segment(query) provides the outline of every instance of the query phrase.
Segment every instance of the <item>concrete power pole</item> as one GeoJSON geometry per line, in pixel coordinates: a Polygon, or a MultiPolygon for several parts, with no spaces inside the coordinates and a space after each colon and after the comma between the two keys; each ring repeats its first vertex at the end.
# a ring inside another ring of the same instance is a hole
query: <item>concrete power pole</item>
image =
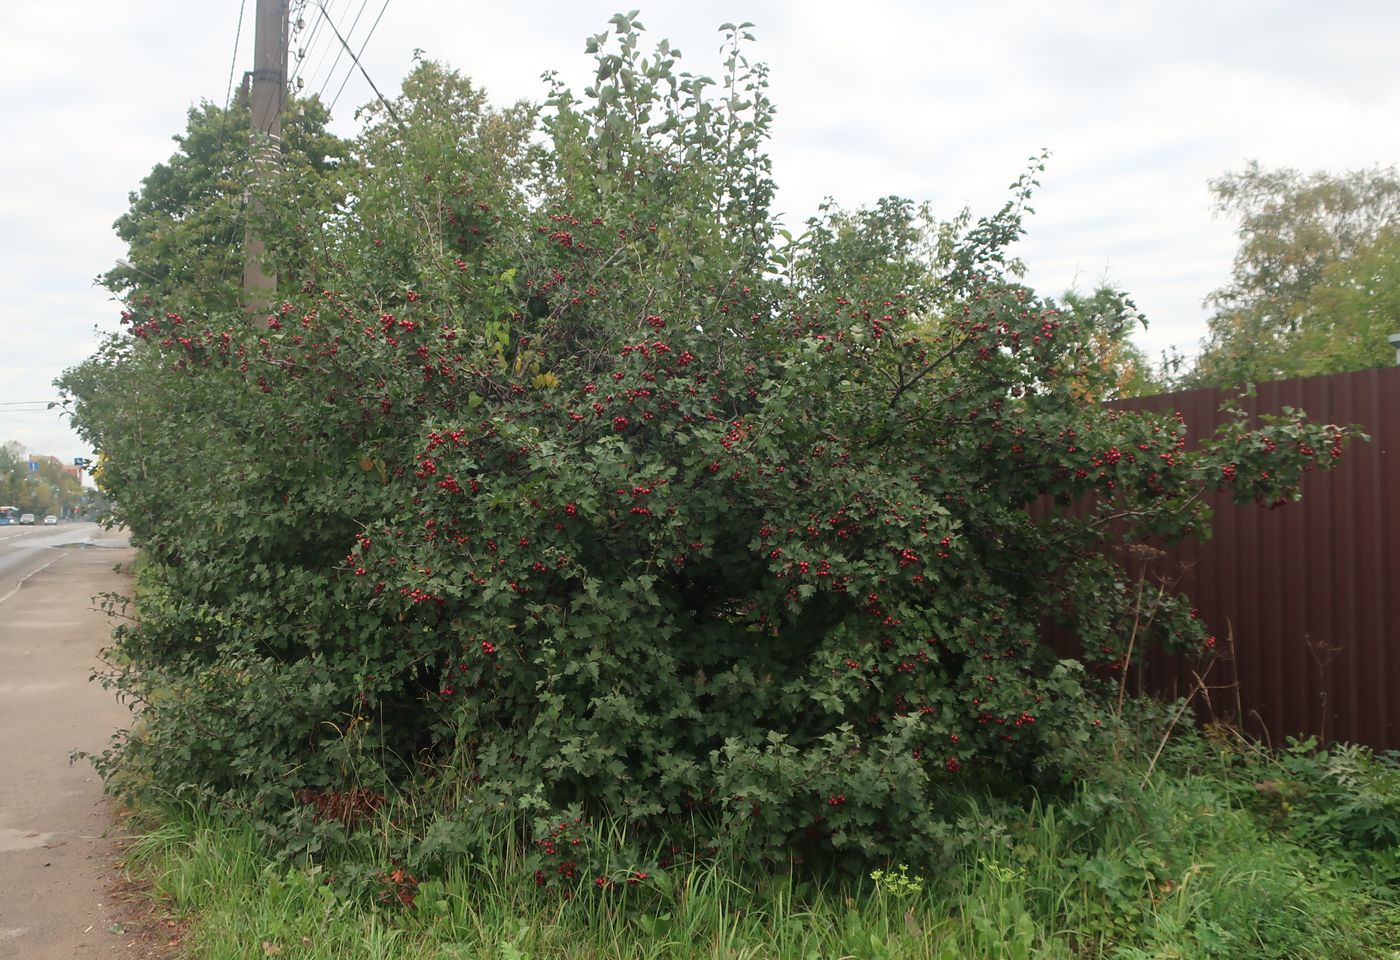
{"type": "MultiPolygon", "coordinates": [[[[280,119],[286,100],[290,0],[256,0],[254,62],[250,97],[251,119],[251,149],[254,171],[250,208],[255,211],[259,208],[258,191],[262,182],[272,175],[281,137],[280,119]]],[[[242,284],[245,308],[252,313],[270,308],[276,289],[276,276],[262,268],[265,242],[250,229],[245,234],[245,263],[242,284]]]]}

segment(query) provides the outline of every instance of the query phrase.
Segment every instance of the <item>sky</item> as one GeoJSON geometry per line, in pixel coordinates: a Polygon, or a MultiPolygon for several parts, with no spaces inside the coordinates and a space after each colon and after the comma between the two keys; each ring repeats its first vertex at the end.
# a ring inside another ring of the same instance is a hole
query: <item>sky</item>
{"type": "MultiPolygon", "coordinates": [[[[1153,357],[1170,347],[1193,355],[1207,329],[1202,298],[1228,280],[1236,244],[1232,222],[1215,215],[1207,182],[1254,159],[1268,167],[1342,171],[1400,162],[1400,4],[1390,0],[1150,0],[1146,2],[906,0],[691,1],[643,5],[640,17],[652,42],[666,37],[684,53],[678,69],[719,74],[720,23],[752,21],[753,58],[768,63],[776,116],[771,148],[784,225],[798,229],[828,195],[849,208],[893,194],[930,202],[938,215],[994,212],[1033,153],[1052,152],[1019,253],[1034,287],[1050,295],[1109,282],[1132,294],[1149,325],[1136,339],[1153,357]]],[[[224,101],[252,60],[253,0],[71,0],[63,4],[11,4],[0,40],[0,112],[10,132],[0,156],[0,439],[66,459],[93,453],[46,402],[57,398],[51,381],[117,329],[118,306],[92,281],[126,252],[110,228],[149,169],[170,156],[191,104],[224,101]]],[[[583,43],[623,7],[590,1],[471,4],[449,0],[324,0],[324,14],[358,51],[369,78],[391,97],[418,50],[473,77],[498,104],[544,97],[543,71],[554,70],[580,90],[591,75],[583,43]]],[[[316,0],[292,0],[306,54],[296,72],[328,101],[339,92],[332,129],[352,136],[354,108],[373,96],[368,83],[335,48],[316,0]]]]}

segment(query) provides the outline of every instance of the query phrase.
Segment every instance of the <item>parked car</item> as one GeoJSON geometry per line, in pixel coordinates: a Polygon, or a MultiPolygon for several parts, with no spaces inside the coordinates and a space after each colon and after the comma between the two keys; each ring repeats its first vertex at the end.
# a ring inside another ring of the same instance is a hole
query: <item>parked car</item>
{"type": "Polygon", "coordinates": [[[36,521],[35,515],[31,513],[22,513],[19,519],[19,523],[22,525],[34,525],[36,521]]]}
{"type": "Polygon", "coordinates": [[[43,522],[44,525],[56,525],[59,519],[54,515],[48,515],[44,517],[43,522]]]}

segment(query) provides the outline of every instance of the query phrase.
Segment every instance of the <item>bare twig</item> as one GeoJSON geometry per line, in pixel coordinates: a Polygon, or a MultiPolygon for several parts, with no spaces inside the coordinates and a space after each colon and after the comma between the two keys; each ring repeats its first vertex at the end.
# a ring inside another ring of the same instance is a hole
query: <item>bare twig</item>
{"type": "MultiPolygon", "coordinates": [[[[1180,705],[1160,740],[1140,783],[1140,789],[1145,788],[1166,745],[1185,712],[1190,706],[1192,701],[1198,693],[1206,689],[1206,683],[1203,676],[1193,671],[1192,675],[1196,682],[1190,694],[1181,700],[1180,705]]],[[[1213,659],[1204,672],[1208,674],[1215,661],[1213,659]]]]}

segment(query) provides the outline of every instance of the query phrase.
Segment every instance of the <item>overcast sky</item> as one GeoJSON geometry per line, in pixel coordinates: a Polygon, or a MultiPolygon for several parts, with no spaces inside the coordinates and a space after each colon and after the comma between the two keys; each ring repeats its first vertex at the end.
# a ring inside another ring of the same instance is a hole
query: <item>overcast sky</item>
{"type": "MultiPolygon", "coordinates": [[[[1267,166],[1341,170],[1400,162],[1400,3],[1393,0],[1173,0],[1169,2],[1034,2],[763,0],[699,3],[654,2],[640,11],[651,40],[669,39],[684,52],[681,69],[717,74],[718,24],[753,20],[757,59],[768,62],[777,117],[771,148],[786,226],[799,227],[827,194],[852,207],[892,193],[932,202],[937,213],[992,212],[1031,155],[1046,147],[1053,152],[1021,252],[1036,288],[1051,294],[1108,280],[1132,293],[1151,326],[1137,340],[1154,355],[1171,345],[1193,354],[1206,328],[1200,299],[1227,279],[1235,246],[1232,224],[1213,217],[1207,181],[1254,158],[1267,166]]],[[[0,440],[17,439],[33,452],[70,457],[89,452],[55,413],[19,405],[53,398],[52,378],[92,352],[101,334],[116,329],[117,308],[91,280],[125,253],[110,227],[152,165],[169,157],[190,104],[226,101],[230,77],[251,68],[253,0],[248,0],[235,62],[241,0],[70,0],[64,3],[8,3],[0,39],[0,111],[9,132],[0,159],[0,440]]],[[[543,97],[542,71],[555,69],[581,89],[592,63],[582,46],[620,7],[586,0],[481,4],[420,0],[325,0],[327,12],[355,49],[369,37],[362,63],[386,95],[396,90],[416,48],[471,75],[498,103],[543,97]]],[[[333,36],[320,28],[299,72],[330,101],[348,73],[348,57],[330,71],[333,36]]],[[[336,103],[336,132],[353,134],[352,108],[372,95],[355,73],[336,103]]],[[[305,44],[319,17],[314,0],[303,10],[305,44]]]]}

